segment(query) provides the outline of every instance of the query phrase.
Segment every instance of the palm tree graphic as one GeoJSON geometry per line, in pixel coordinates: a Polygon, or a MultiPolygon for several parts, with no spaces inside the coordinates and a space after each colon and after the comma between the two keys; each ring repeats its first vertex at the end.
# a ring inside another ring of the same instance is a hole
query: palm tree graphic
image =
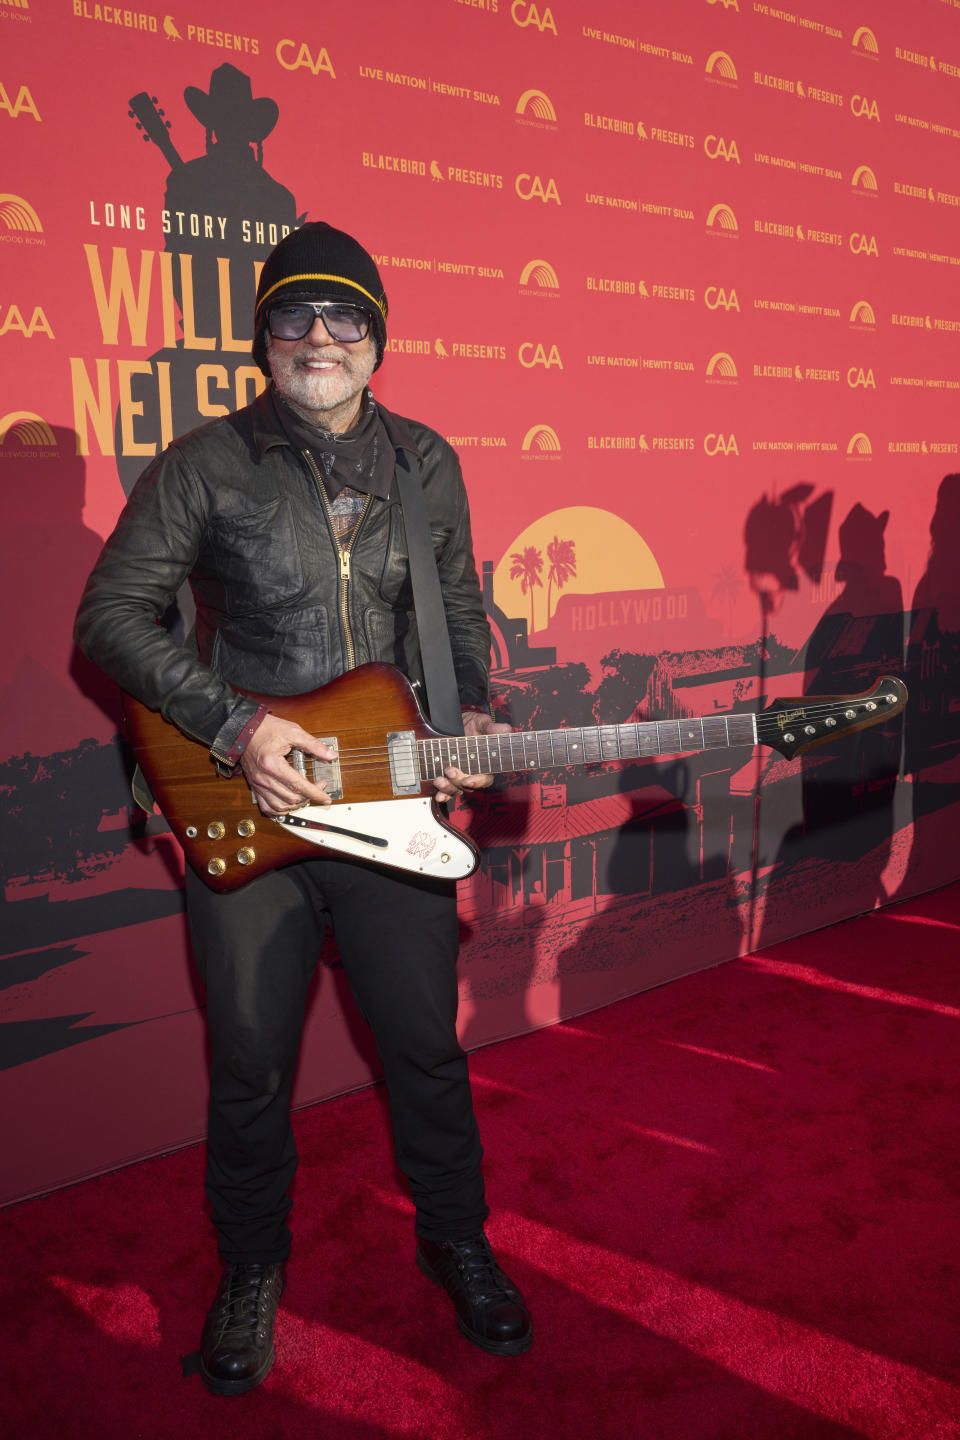
{"type": "Polygon", "coordinates": [[[511,557],[510,579],[520,579],[522,593],[526,594],[529,587],[531,598],[530,632],[534,632],[534,587],[543,587],[540,575],[543,565],[543,554],[534,546],[527,546],[520,552],[514,552],[511,557]]]}
{"type": "Polygon", "coordinates": [[[575,541],[571,540],[561,540],[555,535],[553,539],[547,546],[547,557],[550,563],[548,574],[547,616],[548,623],[552,615],[551,604],[551,593],[554,585],[560,591],[568,580],[576,575],[575,541]]]}
{"type": "Polygon", "coordinates": [[[734,564],[725,564],[713,575],[714,584],[711,597],[714,602],[726,603],[728,611],[728,620],[729,634],[732,638],[734,628],[734,612],[737,598],[742,586],[742,580],[734,564]]]}

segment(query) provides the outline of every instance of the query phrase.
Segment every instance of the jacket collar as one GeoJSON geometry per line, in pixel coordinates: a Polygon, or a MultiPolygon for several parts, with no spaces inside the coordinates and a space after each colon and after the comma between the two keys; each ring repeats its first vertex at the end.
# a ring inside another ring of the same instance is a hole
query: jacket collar
{"type": "MultiPolygon", "coordinates": [[[[268,449],[281,445],[289,446],[290,442],[277,416],[271,393],[272,386],[268,386],[265,391],[256,398],[248,408],[252,424],[254,440],[260,459],[268,449]]],[[[422,456],[405,420],[389,411],[379,400],[377,406],[387,432],[388,437],[400,460],[402,452],[406,451],[418,462],[422,461],[422,456]]]]}

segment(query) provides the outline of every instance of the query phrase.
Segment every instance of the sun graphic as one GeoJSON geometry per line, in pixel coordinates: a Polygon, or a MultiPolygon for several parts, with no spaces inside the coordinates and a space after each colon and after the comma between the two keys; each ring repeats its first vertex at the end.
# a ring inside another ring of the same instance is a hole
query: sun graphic
{"type": "Polygon", "coordinates": [[[664,588],[662,572],[649,546],[628,522],[606,510],[586,505],[555,510],[534,521],[510,543],[494,571],[494,596],[497,604],[508,616],[527,617],[530,633],[545,628],[562,594],[591,594],[664,588]]]}

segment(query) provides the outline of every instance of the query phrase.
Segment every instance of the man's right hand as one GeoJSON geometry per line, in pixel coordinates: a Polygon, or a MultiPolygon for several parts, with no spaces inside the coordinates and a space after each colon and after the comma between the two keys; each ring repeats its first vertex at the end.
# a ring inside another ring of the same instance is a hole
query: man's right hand
{"type": "Polygon", "coordinates": [[[289,763],[286,757],[292,749],[296,749],[324,761],[336,759],[336,753],[331,747],[317,740],[296,723],[268,714],[253,733],[240,760],[240,766],[255,795],[259,809],[264,815],[273,816],[287,813],[308,804],[326,805],[332,803],[322,784],[313,784],[289,763]]]}

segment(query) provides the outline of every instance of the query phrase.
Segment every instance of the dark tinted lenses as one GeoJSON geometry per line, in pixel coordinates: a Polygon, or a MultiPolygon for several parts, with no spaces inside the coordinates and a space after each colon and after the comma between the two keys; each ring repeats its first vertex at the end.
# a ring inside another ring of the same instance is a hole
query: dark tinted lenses
{"type": "Polygon", "coordinates": [[[353,343],[364,339],[369,331],[370,314],[359,306],[330,302],[319,303],[297,302],[287,302],[270,307],[268,319],[270,333],[276,338],[293,340],[305,337],[312,327],[315,317],[320,316],[328,332],[333,339],[346,343],[353,343]]]}

